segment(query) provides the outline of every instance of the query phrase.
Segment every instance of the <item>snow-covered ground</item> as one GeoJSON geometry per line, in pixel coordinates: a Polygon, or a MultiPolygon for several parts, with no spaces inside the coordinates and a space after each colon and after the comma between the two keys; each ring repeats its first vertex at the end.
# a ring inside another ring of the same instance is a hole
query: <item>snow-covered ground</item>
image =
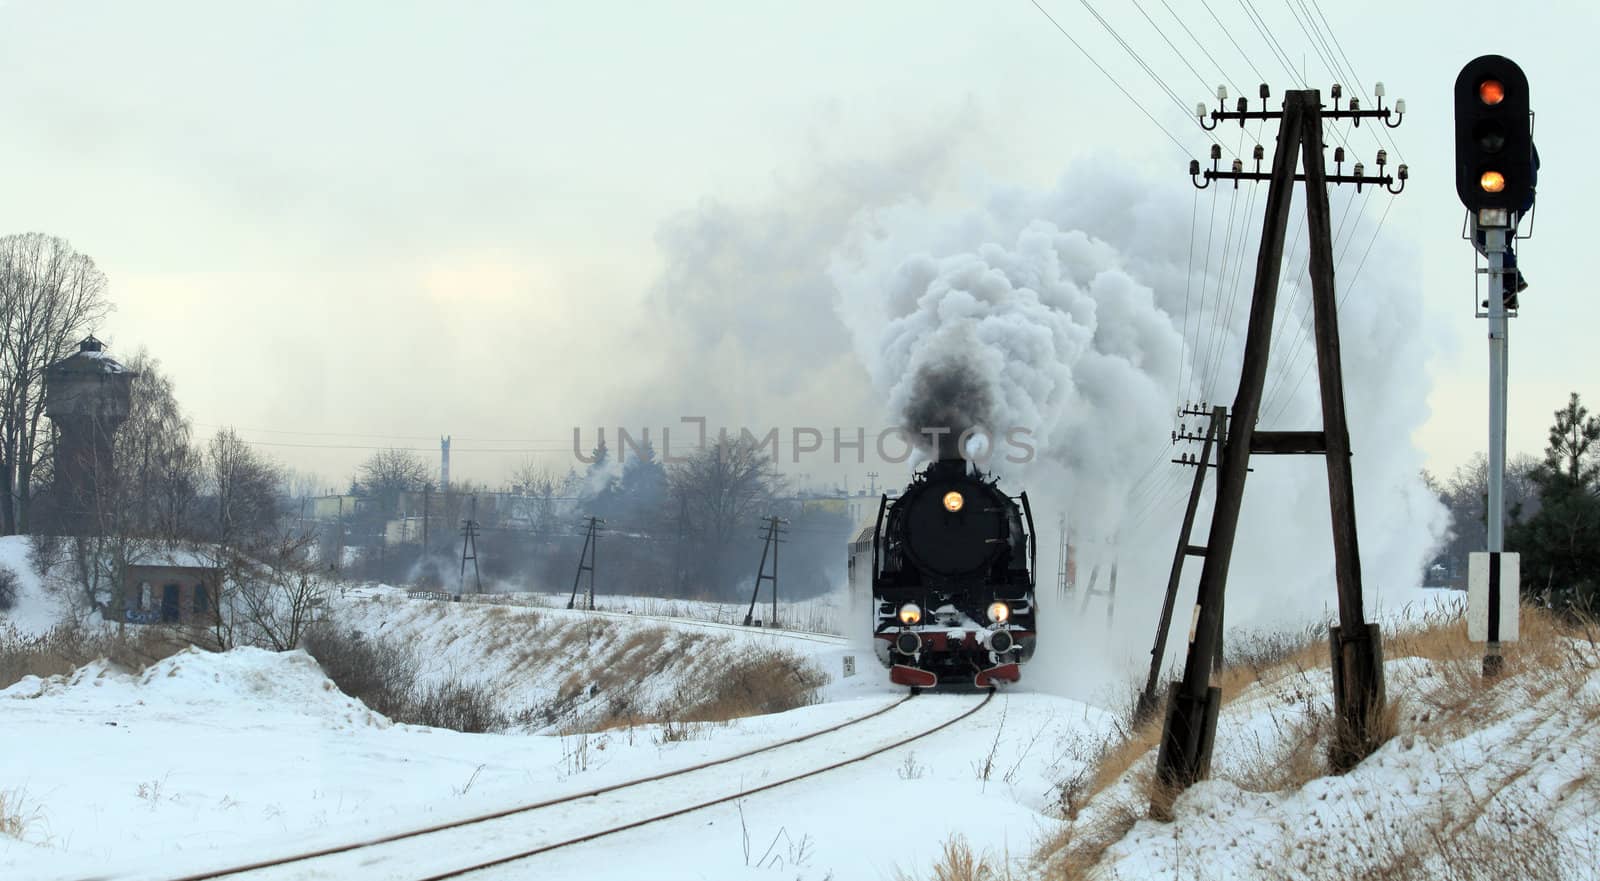
{"type": "MultiPolygon", "coordinates": [[[[902,697],[870,658],[858,657],[857,676],[843,677],[843,657],[853,651],[842,639],[722,626],[698,621],[628,620],[631,616],[404,599],[402,591],[354,590],[334,608],[342,624],[405,640],[430,661],[423,676],[484,683],[508,706],[540,706],[560,688],[561,675],[518,649],[594,624],[595,654],[577,643],[563,650],[578,668],[641,632],[666,628],[686,645],[721,654],[767,645],[791,648],[830,674],[820,704],[784,713],[691,727],[688,740],[672,740],[655,724],[588,734],[467,734],[391,723],[335,689],[309,655],[240,649],[221,654],[187,651],[133,675],[96,663],[54,680],[27,679],[0,692],[8,748],[0,752],[0,788],[24,823],[22,841],[0,836],[0,877],[42,879],[103,875],[153,878],[402,831],[737,754],[869,713],[902,697]]],[[[1073,769],[1073,739],[1109,730],[1108,715],[1073,701],[1019,691],[998,697],[978,715],[914,745],[808,780],[496,870],[486,877],[723,878],[892,878],[900,870],[926,875],[949,834],[964,833],[978,846],[1022,860],[1049,828],[1053,782],[1073,769]]],[[[958,714],[980,698],[969,694],[928,694],[867,723],[617,799],[580,801],[540,823],[539,829],[585,827],[673,809],[701,796],[730,794],[853,755],[958,714]]],[[[663,696],[716,663],[710,656],[693,663],[666,665],[642,687],[663,696]]],[[[497,832],[474,827],[452,845],[478,850],[523,836],[515,820],[497,832]]],[[[389,877],[373,866],[350,865],[330,877],[389,877]]],[[[419,844],[416,859],[440,857],[447,849],[419,844]]]]}
{"type": "MultiPolygon", "coordinates": [[[[565,610],[563,597],[499,597],[495,602],[415,600],[396,587],[345,589],[329,610],[340,627],[406,646],[418,660],[421,684],[465,683],[490,691],[518,733],[470,734],[392,723],[336,689],[309,655],[242,649],[220,654],[186,651],[135,674],[98,662],[52,680],[26,679],[0,692],[0,812],[15,834],[0,834],[0,878],[165,877],[411,830],[736,755],[869,714],[901,698],[870,655],[837,635],[729,626],[743,610],[613,596],[595,613],[565,610]],[[639,718],[651,718],[704,687],[726,661],[766,649],[791,651],[827,674],[818,704],[777,714],[686,726],[617,724],[618,676],[639,718]]],[[[1323,866],[1347,866],[1355,877],[1411,860],[1410,878],[1431,877],[1486,851],[1557,863],[1562,877],[1600,878],[1600,671],[1600,650],[1570,639],[1511,665],[1512,675],[1494,689],[1463,689],[1462,662],[1406,656],[1404,641],[1390,644],[1386,680],[1402,733],[1351,773],[1335,778],[1303,773],[1325,734],[1330,679],[1322,661],[1287,667],[1246,688],[1222,710],[1212,778],[1178,799],[1171,824],[1117,814],[1130,806],[1142,815],[1150,756],[1086,804],[1074,790],[1075,821],[1061,821],[1062,783],[1082,782],[1119,722],[1107,711],[1021,687],[1005,692],[976,715],[929,738],[827,774],[486,872],[478,877],[877,879],[930,877],[942,845],[955,834],[1023,878],[1042,839],[1116,830],[1091,878],[1324,878],[1323,866]]],[[[863,752],[969,708],[977,695],[927,694],[860,725],[705,771],[492,824],[318,869],[284,871],[269,877],[400,877],[525,848],[579,828],[589,831],[742,791],[863,752]]],[[[6,539],[0,557],[22,576],[24,602],[5,620],[30,633],[47,629],[59,609],[28,570],[24,542],[6,539]]],[[[1432,590],[1390,605],[1381,615],[1392,624],[1436,619],[1461,597],[1432,590]]]]}
{"type": "Polygon", "coordinates": [[[19,589],[16,604],[12,609],[0,613],[0,629],[13,629],[22,635],[33,635],[45,632],[55,625],[66,611],[64,604],[58,596],[45,590],[29,559],[27,538],[22,536],[2,536],[0,540],[0,566],[6,567],[17,575],[19,589]]]}
{"type": "MultiPolygon", "coordinates": [[[[1545,637],[1554,641],[1519,661],[1508,661],[1506,676],[1486,687],[1479,676],[1479,650],[1462,642],[1449,658],[1398,657],[1385,663],[1387,689],[1399,734],[1350,772],[1338,777],[1304,773],[1308,763],[1320,765],[1331,698],[1331,676],[1324,667],[1288,668],[1248,688],[1223,709],[1218,726],[1211,779],[1194,785],[1173,804],[1173,823],[1142,819],[1110,846],[1090,877],[1156,879],[1267,879],[1491,877],[1600,879],[1600,649],[1586,640],[1545,637]]],[[[1137,761],[1122,779],[1090,802],[1073,827],[1082,838],[1094,838],[1097,826],[1119,828],[1117,813],[1143,815],[1154,752],[1137,761]]],[[[1403,653],[1407,643],[1402,635],[1387,650],[1403,653]]]]}

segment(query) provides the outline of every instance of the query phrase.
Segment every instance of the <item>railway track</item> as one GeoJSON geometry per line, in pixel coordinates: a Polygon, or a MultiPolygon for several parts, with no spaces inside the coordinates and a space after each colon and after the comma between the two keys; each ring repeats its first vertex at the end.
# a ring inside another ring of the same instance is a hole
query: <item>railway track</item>
{"type": "MultiPolygon", "coordinates": [[[[226,878],[377,877],[424,881],[442,881],[529,858],[687,814],[812,777],[883,754],[950,727],[980,711],[993,697],[992,691],[962,712],[847,757],[748,788],[741,785],[732,791],[695,799],[691,804],[664,811],[646,810],[640,819],[600,824],[573,823],[572,828],[589,830],[578,834],[556,835],[553,840],[533,841],[523,829],[504,822],[511,819],[532,820],[537,832],[549,831],[538,824],[539,811],[608,794],[637,792],[659,783],[779,750],[869,723],[908,703],[909,696],[842,723],[728,757],[568,795],[408,831],[236,865],[173,876],[141,875],[133,877],[180,881],[208,881],[226,878]],[[426,861],[406,858],[420,842],[430,855],[456,853],[458,865],[405,868],[406,864],[426,861]],[[397,864],[387,871],[381,864],[390,858],[397,864]]],[[[644,805],[652,804],[648,793],[644,793],[644,805]]]]}

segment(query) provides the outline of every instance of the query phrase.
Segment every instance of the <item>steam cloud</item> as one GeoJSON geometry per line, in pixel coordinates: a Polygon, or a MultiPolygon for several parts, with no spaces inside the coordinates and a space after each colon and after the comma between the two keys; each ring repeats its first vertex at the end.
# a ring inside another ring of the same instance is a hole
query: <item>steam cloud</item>
{"type": "MultiPolygon", "coordinates": [[[[1104,601],[1069,607],[1053,594],[1053,553],[1042,553],[1038,580],[1046,634],[1034,677],[1061,691],[1089,697],[1132,672],[1151,636],[1192,471],[1165,462],[1180,450],[1169,445],[1180,375],[1215,379],[1193,384],[1195,392],[1219,403],[1232,400],[1245,327],[1255,240],[1233,241],[1229,260],[1189,261],[1191,205],[1166,188],[1104,175],[1102,166],[1070,172],[1049,194],[996,190],[981,210],[944,218],[912,202],[862,213],[832,263],[838,312],[890,413],[909,425],[1021,426],[1033,431],[1039,455],[1032,463],[991,462],[1011,491],[1026,489],[1033,500],[1042,547],[1053,549],[1056,514],[1066,514],[1078,549],[1080,590],[1097,563],[1104,589],[1110,562],[1120,561],[1116,621],[1099,627],[1104,601]]],[[[1399,283],[1408,274],[1380,244],[1341,312],[1346,392],[1350,413],[1363,570],[1369,608],[1419,582],[1422,566],[1446,528],[1446,514],[1420,480],[1421,456],[1408,439],[1427,414],[1420,298],[1399,283]]],[[[1320,458],[1255,459],[1229,581],[1229,626],[1289,624],[1328,614],[1334,601],[1325,469],[1320,458]]],[[[1279,295],[1279,320],[1285,324],[1271,370],[1284,376],[1275,428],[1316,427],[1320,422],[1315,378],[1295,384],[1311,351],[1288,361],[1309,298],[1301,254],[1279,295]]],[[[1170,653],[1178,652],[1200,564],[1187,565],[1170,653]]],[[[1211,505],[1203,503],[1193,542],[1203,544],[1211,505]]],[[[1361,247],[1373,227],[1357,220],[1361,247]]]]}

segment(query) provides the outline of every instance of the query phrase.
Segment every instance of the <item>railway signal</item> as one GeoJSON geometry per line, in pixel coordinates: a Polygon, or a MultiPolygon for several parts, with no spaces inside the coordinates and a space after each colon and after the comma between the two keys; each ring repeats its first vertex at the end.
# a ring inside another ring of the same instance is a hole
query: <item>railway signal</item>
{"type": "Polygon", "coordinates": [[[1514,246],[1521,216],[1534,207],[1538,157],[1532,137],[1531,107],[1527,77],[1516,63],[1500,55],[1485,55],[1471,61],[1462,68],[1455,85],[1457,191],[1469,214],[1472,242],[1487,259],[1488,294],[1476,314],[1489,322],[1489,433],[1486,554],[1472,554],[1469,605],[1470,621],[1482,623],[1481,633],[1474,629],[1472,638],[1486,643],[1482,672],[1489,678],[1501,670],[1500,644],[1503,632],[1515,635],[1516,601],[1519,591],[1517,554],[1504,552],[1504,486],[1508,369],[1508,320],[1518,307],[1517,293],[1527,285],[1518,267],[1514,246]]]}
{"type": "Polygon", "coordinates": [[[1468,63],[1459,73],[1454,90],[1456,142],[1456,189],[1464,205],[1475,214],[1487,208],[1513,212],[1525,211],[1533,201],[1536,169],[1531,128],[1528,80],[1519,66],[1501,55],[1484,55],[1468,63]]]}

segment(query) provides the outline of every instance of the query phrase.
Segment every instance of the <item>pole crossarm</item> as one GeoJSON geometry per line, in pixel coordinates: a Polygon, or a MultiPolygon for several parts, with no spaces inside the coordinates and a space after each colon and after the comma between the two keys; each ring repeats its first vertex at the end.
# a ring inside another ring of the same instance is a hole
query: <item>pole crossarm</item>
{"type": "Polygon", "coordinates": [[[1251,454],[1284,455],[1325,455],[1328,451],[1326,435],[1324,431],[1254,431],[1251,437],[1251,454]]]}
{"type": "MultiPolygon", "coordinates": [[[[1398,177],[1393,175],[1326,175],[1323,179],[1326,183],[1341,184],[1355,184],[1358,192],[1366,185],[1377,185],[1396,195],[1402,192],[1408,179],[1408,171],[1403,171],[1398,177]],[[1393,186],[1398,180],[1399,186],[1393,186]]],[[[1259,172],[1206,170],[1197,175],[1195,186],[1199,189],[1206,189],[1214,180],[1253,181],[1270,181],[1272,177],[1271,173],[1259,172]],[[1197,183],[1200,178],[1206,180],[1205,184],[1197,183]]],[[[1309,179],[1303,174],[1298,174],[1293,177],[1296,182],[1304,182],[1309,179]]]]}

